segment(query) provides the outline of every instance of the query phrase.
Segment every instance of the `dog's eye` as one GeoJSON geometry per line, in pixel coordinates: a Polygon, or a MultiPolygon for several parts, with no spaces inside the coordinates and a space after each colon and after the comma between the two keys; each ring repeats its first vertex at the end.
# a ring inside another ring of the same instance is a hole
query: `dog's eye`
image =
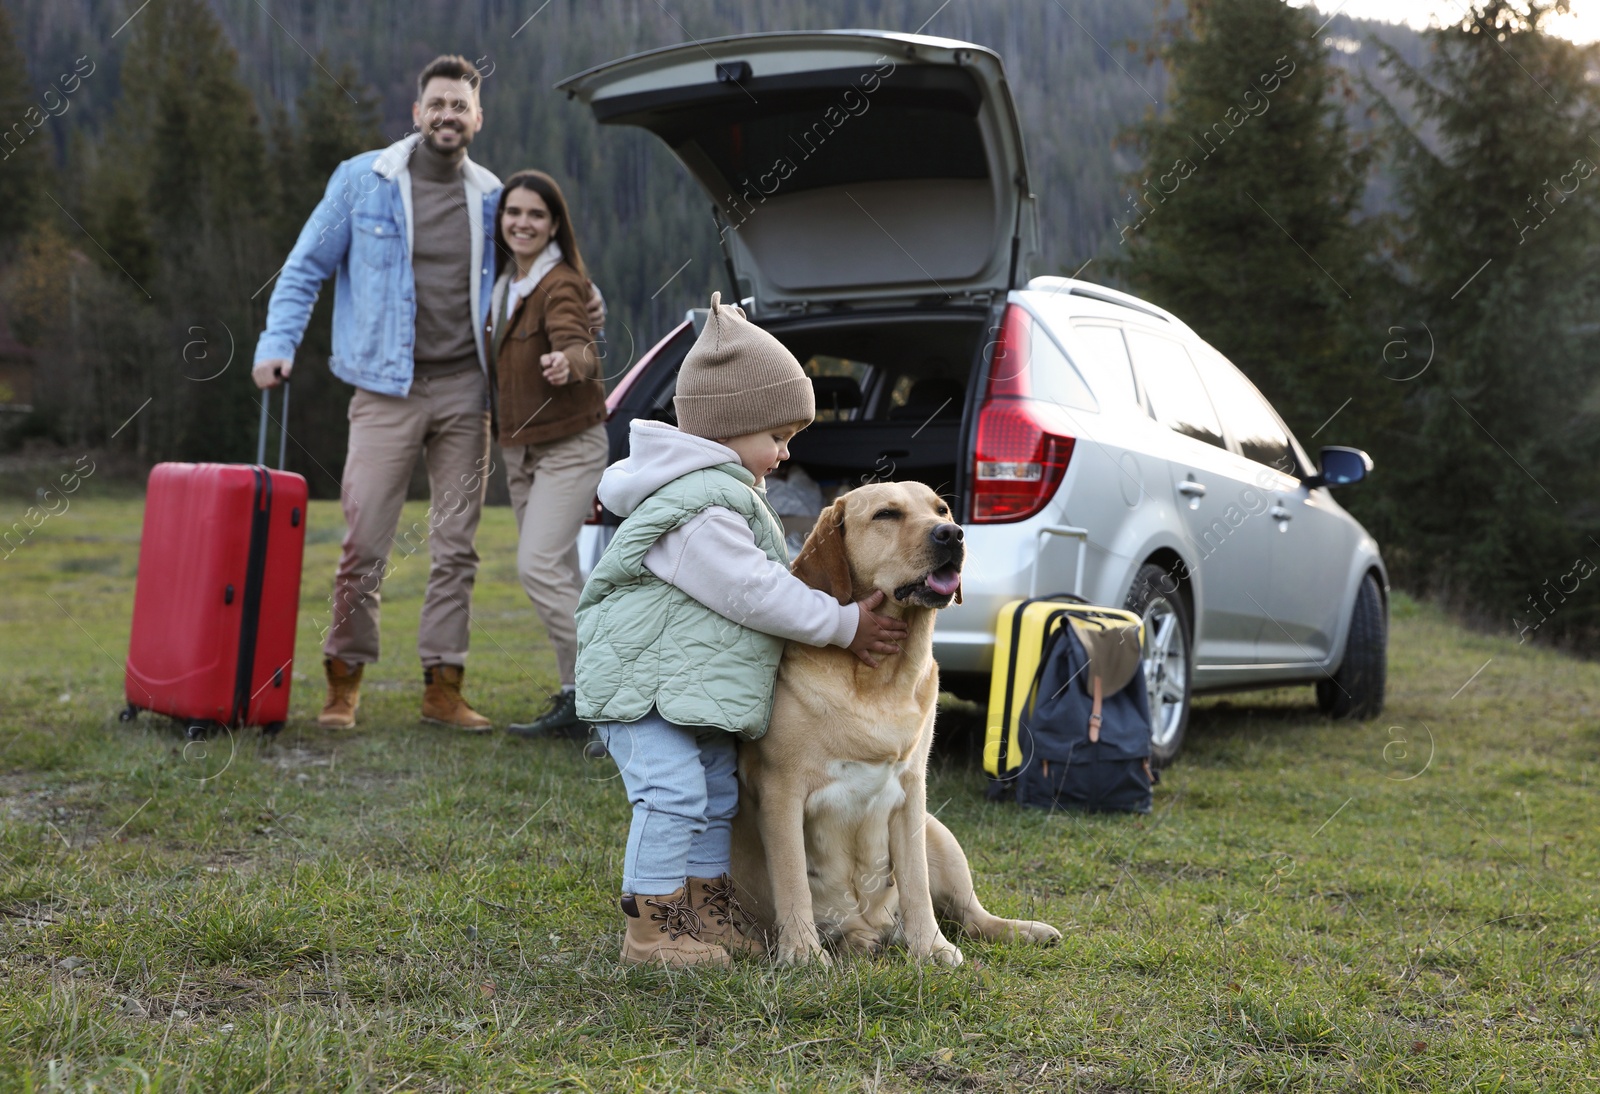
{"type": "Polygon", "coordinates": [[[885,508],[876,512],[873,516],[872,520],[895,520],[900,519],[903,515],[900,510],[892,508],[885,508]]]}
{"type": "Polygon", "coordinates": [[[950,511],[948,507],[942,505],[936,510],[936,514],[942,517],[946,517],[950,515],[950,511]]]}

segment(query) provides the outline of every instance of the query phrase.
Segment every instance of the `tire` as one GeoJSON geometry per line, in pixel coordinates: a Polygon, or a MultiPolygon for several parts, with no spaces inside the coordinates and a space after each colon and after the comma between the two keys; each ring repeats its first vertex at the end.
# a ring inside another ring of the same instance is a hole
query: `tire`
{"type": "Polygon", "coordinates": [[[1375,577],[1369,573],[1363,578],[1356,597],[1343,659],[1337,673],[1316,683],[1317,702],[1321,711],[1337,719],[1365,719],[1375,717],[1383,711],[1386,689],[1387,621],[1382,597],[1375,577]]]}
{"type": "Polygon", "coordinates": [[[1167,767],[1180,751],[1189,719],[1192,696],[1192,626],[1187,606],[1171,573],[1161,566],[1146,562],[1137,573],[1124,604],[1127,609],[1139,613],[1144,621],[1144,667],[1152,724],[1151,758],[1156,767],[1167,767]]]}

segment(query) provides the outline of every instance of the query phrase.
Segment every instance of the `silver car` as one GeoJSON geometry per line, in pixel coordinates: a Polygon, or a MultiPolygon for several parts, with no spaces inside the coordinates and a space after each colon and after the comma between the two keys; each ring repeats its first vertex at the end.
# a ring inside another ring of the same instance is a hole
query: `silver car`
{"type": "MultiPolygon", "coordinates": [[[[1251,382],[1177,317],[1131,295],[1076,279],[1024,275],[1035,246],[1035,209],[1016,114],[998,55],[973,43],[876,31],[752,34],[656,50],[595,68],[558,85],[587,104],[601,123],[643,126],[664,140],[712,200],[729,278],[749,316],[785,343],[815,378],[819,419],[791,443],[793,460],[824,497],[872,478],[918,479],[947,494],[961,516],[968,549],[961,604],[939,614],[934,648],[947,689],[986,697],[999,609],[1016,598],[1064,592],[1141,611],[1146,621],[1146,672],[1159,762],[1179,752],[1194,693],[1310,683],[1331,715],[1371,717],[1383,707],[1389,581],[1376,543],[1329,493],[1365,477],[1372,463],[1357,449],[1326,447],[1315,465],[1251,382]]],[[[694,311],[617,380],[609,400],[613,458],[625,455],[628,425],[636,416],[671,421],[676,373],[705,315],[694,311]]],[[[616,522],[598,508],[579,549],[592,566],[616,522]]]]}

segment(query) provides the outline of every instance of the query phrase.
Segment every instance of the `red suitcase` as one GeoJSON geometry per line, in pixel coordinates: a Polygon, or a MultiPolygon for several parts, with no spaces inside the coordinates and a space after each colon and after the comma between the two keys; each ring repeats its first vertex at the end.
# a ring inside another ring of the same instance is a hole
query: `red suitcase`
{"type": "MultiPolygon", "coordinates": [[[[149,476],[125,684],[125,722],[144,709],[182,720],[191,738],[221,727],[256,725],[273,734],[282,727],[288,713],[306,523],[307,485],[303,476],[257,465],[162,463],[149,476]]],[[[263,392],[258,460],[264,464],[268,392],[263,392]]],[[[285,437],[280,438],[279,462],[282,467],[285,437]]],[[[285,384],[284,417],[287,421],[288,390],[285,384]]]]}

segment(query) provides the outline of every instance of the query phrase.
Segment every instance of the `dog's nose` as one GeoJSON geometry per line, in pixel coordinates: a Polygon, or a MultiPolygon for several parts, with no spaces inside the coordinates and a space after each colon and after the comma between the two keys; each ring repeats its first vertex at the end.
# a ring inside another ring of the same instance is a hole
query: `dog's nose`
{"type": "Polygon", "coordinates": [[[941,523],[934,528],[930,534],[931,541],[940,546],[948,546],[962,542],[964,538],[964,533],[961,527],[954,523],[941,523]]]}

